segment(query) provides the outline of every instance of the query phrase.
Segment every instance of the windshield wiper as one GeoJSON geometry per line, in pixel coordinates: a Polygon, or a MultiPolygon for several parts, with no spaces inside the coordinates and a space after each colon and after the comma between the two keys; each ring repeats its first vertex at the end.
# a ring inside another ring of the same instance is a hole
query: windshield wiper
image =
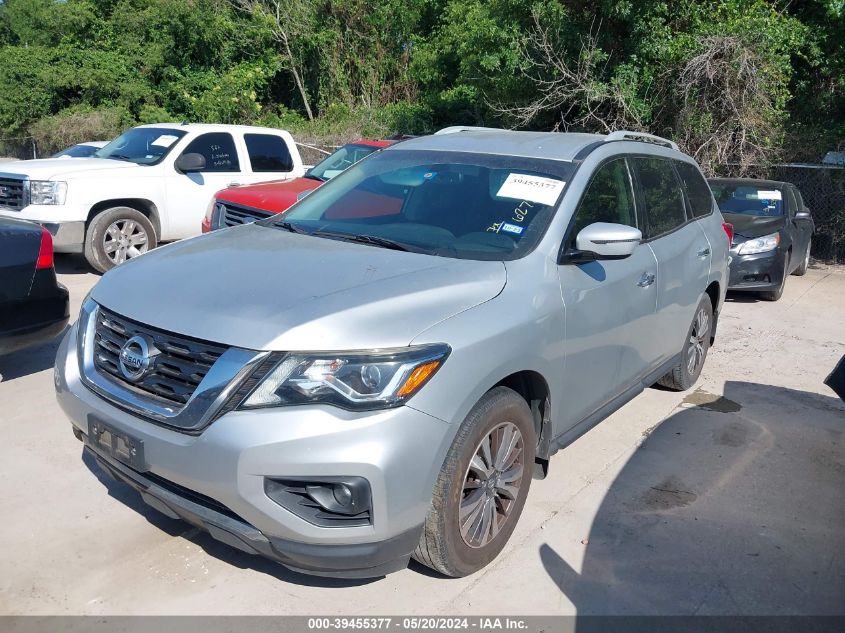
{"type": "Polygon", "coordinates": [[[407,252],[420,252],[424,249],[418,249],[405,244],[381,237],[363,234],[358,235],[341,233],[337,233],[326,231],[316,231],[310,234],[312,235],[331,238],[357,243],[366,244],[396,250],[407,252]]]}
{"type": "Polygon", "coordinates": [[[325,182],[328,180],[327,179],[316,175],[309,172],[304,173],[304,177],[310,179],[315,180],[319,182],[325,182]]]}
{"type": "Polygon", "coordinates": [[[278,222],[274,223],[274,225],[280,228],[288,231],[292,233],[301,234],[307,234],[308,232],[299,227],[294,225],[288,221],[283,220],[278,222]]]}

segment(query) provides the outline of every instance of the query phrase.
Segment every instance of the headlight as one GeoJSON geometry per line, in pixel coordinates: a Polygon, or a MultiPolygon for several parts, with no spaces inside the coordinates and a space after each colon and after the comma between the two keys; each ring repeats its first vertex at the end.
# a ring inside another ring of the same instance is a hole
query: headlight
{"type": "Polygon", "coordinates": [[[774,250],[779,245],[780,239],[779,233],[774,233],[762,237],[750,239],[739,246],[738,254],[755,254],[774,250]]]}
{"type": "Polygon", "coordinates": [[[240,408],[252,408],[307,404],[329,404],[344,408],[361,410],[386,408],[401,405],[413,396],[437,371],[451,351],[447,345],[439,344],[374,352],[293,354],[283,357],[241,404],[240,408]]]}
{"type": "Polygon", "coordinates": [[[58,181],[29,180],[30,204],[37,205],[64,205],[67,191],[67,182],[58,181]]]}

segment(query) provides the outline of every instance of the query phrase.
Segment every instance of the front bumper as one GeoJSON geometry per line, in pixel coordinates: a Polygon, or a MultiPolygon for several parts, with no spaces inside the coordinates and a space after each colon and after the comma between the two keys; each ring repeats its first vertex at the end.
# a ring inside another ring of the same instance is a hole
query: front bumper
{"type": "Polygon", "coordinates": [[[74,430],[109,473],[139,490],[147,503],[169,515],[179,517],[210,532],[214,538],[306,573],[355,577],[377,576],[404,567],[417,543],[429,506],[434,483],[452,438],[452,425],[406,406],[377,412],[353,413],[330,407],[297,407],[231,412],[217,419],[199,435],[189,435],[148,422],[109,403],[80,383],[74,326],[62,342],[57,355],[55,381],[59,403],[72,422],[74,430]],[[306,521],[269,498],[264,489],[265,478],[307,478],[313,476],[363,477],[369,482],[372,494],[371,524],[357,527],[321,527],[306,521]],[[145,470],[137,471],[95,450],[86,442],[91,421],[104,423],[143,442],[145,470]]]}
{"type": "Polygon", "coordinates": [[[732,291],[758,291],[775,290],[779,288],[784,277],[784,257],[779,250],[749,255],[738,255],[733,249],[731,253],[730,272],[728,289],[732,291]]]}
{"type": "Polygon", "coordinates": [[[20,210],[0,209],[0,216],[33,221],[38,223],[45,227],[52,234],[54,251],[61,253],[83,253],[85,236],[85,220],[88,212],[86,208],[64,205],[47,206],[41,205],[29,205],[20,210]]]}

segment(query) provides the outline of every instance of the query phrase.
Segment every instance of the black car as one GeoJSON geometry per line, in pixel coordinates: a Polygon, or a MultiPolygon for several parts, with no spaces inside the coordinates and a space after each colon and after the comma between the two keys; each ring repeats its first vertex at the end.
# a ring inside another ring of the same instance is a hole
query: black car
{"type": "Polygon", "coordinates": [[[804,275],[808,269],[814,223],[798,188],[791,183],[765,180],[716,178],[708,181],[725,221],[733,225],[734,237],[731,246],[729,290],[758,292],[763,299],[777,301],[782,295],[789,274],[804,275]]]}
{"type": "Polygon", "coordinates": [[[57,282],[53,261],[52,235],[40,225],[30,222],[0,217],[0,355],[53,338],[65,329],[69,318],[69,299],[67,289],[57,282]]]}

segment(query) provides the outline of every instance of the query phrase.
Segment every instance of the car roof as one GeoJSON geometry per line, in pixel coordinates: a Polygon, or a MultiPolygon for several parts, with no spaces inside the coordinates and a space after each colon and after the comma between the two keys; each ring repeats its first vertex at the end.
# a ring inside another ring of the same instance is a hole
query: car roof
{"type": "Polygon", "coordinates": [[[771,188],[779,189],[794,185],[788,182],[749,178],[708,178],[708,183],[716,184],[733,185],[746,186],[750,187],[771,188]]]}
{"type": "Polygon", "coordinates": [[[283,132],[283,130],[267,127],[226,124],[185,123],[171,123],[158,123],[139,125],[138,128],[152,128],[175,129],[204,132],[223,131],[229,131],[236,129],[243,131],[252,131],[260,133],[277,132],[275,133],[283,132]]]}
{"type": "Polygon", "coordinates": [[[438,134],[408,139],[394,148],[389,148],[385,151],[406,150],[433,150],[531,157],[565,161],[575,160],[579,153],[590,145],[603,142],[606,137],[598,134],[543,132],[536,132],[488,129],[458,131],[445,134],[438,134]]]}
{"type": "Polygon", "coordinates": [[[374,147],[379,148],[384,148],[389,146],[397,142],[396,140],[388,140],[366,139],[362,138],[350,142],[349,144],[358,145],[362,145],[374,147]]]}

